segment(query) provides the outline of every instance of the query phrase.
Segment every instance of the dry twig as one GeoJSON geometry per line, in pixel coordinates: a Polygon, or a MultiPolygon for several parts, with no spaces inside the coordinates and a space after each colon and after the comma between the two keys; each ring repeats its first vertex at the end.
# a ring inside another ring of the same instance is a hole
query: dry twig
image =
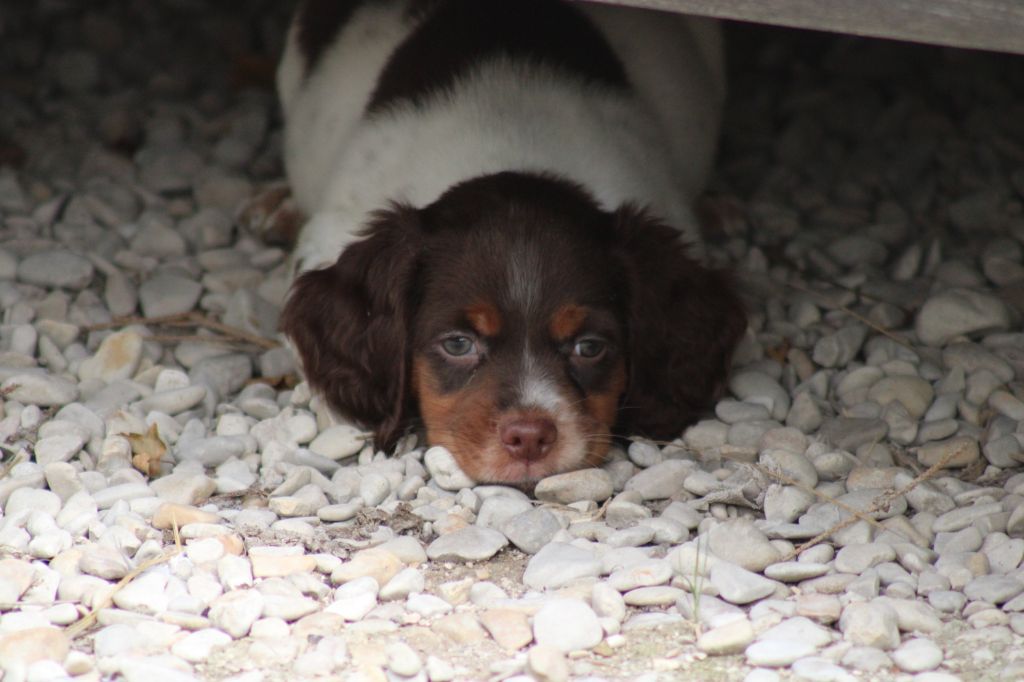
{"type": "Polygon", "coordinates": [[[172,341],[176,342],[189,340],[193,341],[239,343],[248,343],[264,349],[272,349],[280,346],[279,342],[248,332],[243,329],[226,324],[196,312],[148,317],[122,317],[113,319],[109,322],[96,324],[84,328],[88,331],[93,331],[135,325],[177,327],[197,327],[216,332],[222,336],[200,336],[196,335],[178,336],[158,336],[149,337],[155,340],[172,341]]]}

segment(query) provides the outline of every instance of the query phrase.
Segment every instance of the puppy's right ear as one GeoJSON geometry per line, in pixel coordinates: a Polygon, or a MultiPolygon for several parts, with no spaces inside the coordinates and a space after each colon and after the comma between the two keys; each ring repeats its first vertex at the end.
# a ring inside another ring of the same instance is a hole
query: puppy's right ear
{"type": "Polygon", "coordinates": [[[349,244],[333,265],[304,273],[294,283],[281,317],[281,329],[291,338],[299,353],[307,380],[337,412],[375,430],[375,447],[388,450],[396,443],[410,408],[407,387],[409,340],[414,311],[410,298],[421,244],[420,222],[417,210],[400,204],[375,214],[362,240],[349,244]]]}

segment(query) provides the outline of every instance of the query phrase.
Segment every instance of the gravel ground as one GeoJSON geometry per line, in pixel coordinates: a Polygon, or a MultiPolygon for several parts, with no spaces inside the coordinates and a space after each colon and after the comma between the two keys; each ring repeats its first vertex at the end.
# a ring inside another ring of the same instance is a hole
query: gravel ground
{"type": "Polygon", "coordinates": [[[733,31],[735,74],[720,173],[704,209],[717,258],[739,268],[750,295],[752,326],[737,355],[729,396],[674,443],[629,443],[604,468],[556,476],[540,483],[533,498],[502,486],[475,486],[457,471],[448,452],[406,440],[395,457],[375,453],[358,429],[334,421],[295,373],[291,354],[271,341],[286,285],[284,250],[266,242],[262,231],[289,218],[249,202],[280,187],[279,122],[268,80],[288,12],[272,3],[246,4],[242,17],[210,2],[133,3],[122,0],[80,8],[72,2],[5,3],[0,62],[17,68],[0,75],[0,508],[0,662],[4,680],[295,680],[327,676],[357,680],[603,679],[656,680],[1004,680],[1024,678],[1024,210],[1024,71],[1022,59],[749,28],[733,31]]]}

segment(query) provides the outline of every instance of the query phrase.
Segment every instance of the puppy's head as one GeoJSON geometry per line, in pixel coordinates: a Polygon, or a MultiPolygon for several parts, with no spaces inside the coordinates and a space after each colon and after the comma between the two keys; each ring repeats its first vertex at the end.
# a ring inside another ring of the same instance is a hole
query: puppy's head
{"type": "Polygon", "coordinates": [[[375,428],[378,447],[389,448],[405,428],[421,418],[430,443],[447,446],[467,474],[479,481],[520,483],[602,462],[615,431],[672,439],[705,407],[724,378],[732,348],[744,325],[744,315],[727,278],[687,257],[676,232],[629,206],[607,214],[576,185],[549,177],[504,172],[462,183],[422,210],[399,206],[376,216],[363,240],[349,246],[332,267],[303,274],[296,282],[283,316],[283,327],[300,352],[308,380],[337,411],[375,428]]]}

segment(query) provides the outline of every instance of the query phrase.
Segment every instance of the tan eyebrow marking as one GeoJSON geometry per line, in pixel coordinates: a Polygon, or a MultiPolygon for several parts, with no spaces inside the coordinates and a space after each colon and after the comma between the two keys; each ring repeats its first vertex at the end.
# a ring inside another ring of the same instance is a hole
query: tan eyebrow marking
{"type": "Polygon", "coordinates": [[[549,328],[552,337],[557,341],[562,342],[570,339],[578,333],[588,313],[587,308],[574,304],[566,304],[557,309],[550,319],[549,328]]]}
{"type": "Polygon", "coordinates": [[[493,337],[500,333],[502,326],[502,319],[498,310],[493,304],[486,302],[478,302],[465,309],[464,313],[470,324],[479,335],[487,337],[493,337]]]}

